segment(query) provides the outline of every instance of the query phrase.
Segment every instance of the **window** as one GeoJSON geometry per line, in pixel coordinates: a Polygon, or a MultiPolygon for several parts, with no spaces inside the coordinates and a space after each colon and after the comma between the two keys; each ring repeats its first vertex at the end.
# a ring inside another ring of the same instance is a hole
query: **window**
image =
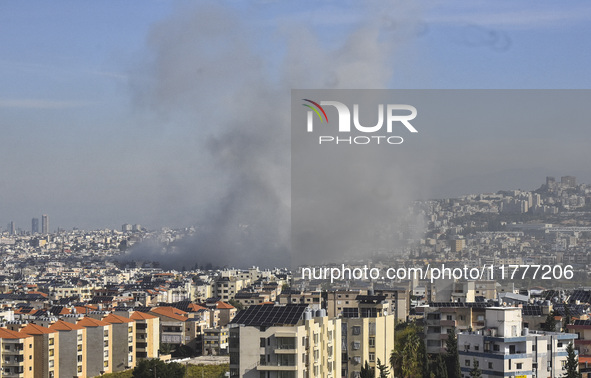
{"type": "Polygon", "coordinates": [[[103,363],[104,367],[108,367],[108,361],[104,361],[104,365],[103,363]]]}
{"type": "Polygon", "coordinates": [[[49,367],[52,368],[54,367],[54,360],[50,360],[49,363],[49,367]]]}
{"type": "Polygon", "coordinates": [[[516,368],[517,370],[521,370],[522,368],[522,363],[516,363],[516,368]]]}
{"type": "Polygon", "coordinates": [[[375,347],[375,337],[369,337],[369,346],[371,347],[375,347]]]}
{"type": "Polygon", "coordinates": [[[493,347],[493,351],[500,351],[500,346],[498,344],[494,344],[493,347]]]}
{"type": "Polygon", "coordinates": [[[355,335],[360,335],[361,333],[361,327],[359,326],[353,326],[352,329],[352,334],[355,335]]]}
{"type": "Polygon", "coordinates": [[[49,349],[49,356],[54,356],[54,349],[49,349]]]}
{"type": "Polygon", "coordinates": [[[109,335],[108,331],[109,330],[104,330],[104,337],[108,337],[108,333],[109,335]]]}
{"type": "Polygon", "coordinates": [[[77,355],[77,360],[79,363],[82,362],[83,358],[82,354],[81,356],[80,354],[78,357],[77,355]]]}
{"type": "Polygon", "coordinates": [[[493,363],[491,362],[488,363],[488,368],[491,369],[493,369],[493,363]]]}
{"type": "Polygon", "coordinates": [[[78,334],[77,339],[79,342],[83,340],[83,336],[82,334],[78,334]]]}
{"type": "Polygon", "coordinates": [[[558,342],[557,345],[558,349],[559,348],[563,347],[563,343],[562,342],[558,342]]]}
{"type": "Polygon", "coordinates": [[[374,362],[375,360],[375,353],[369,353],[369,362],[374,362]]]}
{"type": "Polygon", "coordinates": [[[78,345],[77,346],[77,351],[80,352],[82,351],[82,345],[80,344],[78,345]]]}
{"type": "Polygon", "coordinates": [[[467,359],[465,361],[465,366],[468,367],[470,366],[470,361],[471,360],[467,359]]]}
{"type": "Polygon", "coordinates": [[[479,345],[475,345],[474,347],[475,351],[479,351],[479,345]]]}
{"type": "Polygon", "coordinates": [[[453,320],[452,317],[452,315],[447,315],[446,318],[446,320],[450,321],[453,320]]]}
{"type": "Polygon", "coordinates": [[[259,346],[261,347],[265,347],[265,338],[260,338],[260,342],[259,346]]]}
{"type": "Polygon", "coordinates": [[[49,338],[48,343],[50,346],[53,345],[54,345],[54,338],[49,338]]]}
{"type": "Polygon", "coordinates": [[[109,345],[108,340],[104,340],[104,347],[108,347],[109,345]]]}
{"type": "Polygon", "coordinates": [[[78,373],[81,373],[82,371],[82,366],[78,366],[77,369],[78,373]]]}
{"type": "Polygon", "coordinates": [[[128,333],[132,333],[133,332],[133,328],[134,327],[130,326],[128,328],[128,333]]]}

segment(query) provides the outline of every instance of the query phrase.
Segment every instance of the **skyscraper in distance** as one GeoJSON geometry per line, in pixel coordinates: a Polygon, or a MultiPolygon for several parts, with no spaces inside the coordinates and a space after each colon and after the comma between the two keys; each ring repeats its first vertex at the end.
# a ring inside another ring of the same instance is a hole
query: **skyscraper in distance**
{"type": "Polygon", "coordinates": [[[44,234],[48,234],[49,232],[49,220],[48,215],[44,214],[42,216],[42,233],[44,234]]]}
{"type": "Polygon", "coordinates": [[[32,229],[31,227],[32,234],[39,233],[39,219],[37,218],[32,218],[32,229]]]}

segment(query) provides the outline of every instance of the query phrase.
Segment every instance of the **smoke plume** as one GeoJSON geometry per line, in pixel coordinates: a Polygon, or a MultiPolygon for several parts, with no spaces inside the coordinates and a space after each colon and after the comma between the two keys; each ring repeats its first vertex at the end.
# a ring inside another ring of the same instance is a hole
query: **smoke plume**
{"type": "Polygon", "coordinates": [[[147,123],[146,132],[162,133],[163,138],[180,135],[185,143],[193,143],[194,147],[186,156],[177,156],[175,161],[186,167],[187,181],[177,178],[182,184],[193,186],[172,201],[185,201],[194,211],[194,220],[197,230],[194,236],[176,243],[175,248],[164,251],[160,245],[140,244],[127,253],[127,259],[160,261],[165,267],[211,263],[220,266],[290,266],[290,92],[292,88],[382,88],[388,86],[393,72],[395,49],[414,29],[408,26],[408,12],[396,1],[387,5],[368,3],[353,18],[340,22],[338,10],[336,14],[300,13],[275,23],[256,23],[263,11],[252,8],[249,13],[255,20],[248,20],[231,7],[212,3],[193,7],[184,7],[167,19],[154,26],[148,39],[144,62],[137,67],[132,87],[134,100],[147,123]],[[325,24],[314,22],[320,19],[325,20],[325,24]]]}

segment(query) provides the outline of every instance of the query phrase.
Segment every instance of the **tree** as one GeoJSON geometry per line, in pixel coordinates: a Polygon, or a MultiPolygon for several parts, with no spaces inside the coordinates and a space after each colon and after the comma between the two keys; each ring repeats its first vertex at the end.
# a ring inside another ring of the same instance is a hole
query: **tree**
{"type": "Polygon", "coordinates": [[[430,377],[433,378],[448,378],[447,374],[447,370],[444,358],[441,354],[437,354],[437,355],[434,361],[432,362],[430,370],[430,377]]]}
{"type": "Polygon", "coordinates": [[[231,305],[237,309],[237,311],[240,311],[244,309],[244,306],[238,301],[234,299],[231,299],[227,302],[231,305]]]}
{"type": "Polygon", "coordinates": [[[448,338],[446,341],[446,358],[445,358],[447,370],[447,374],[448,378],[462,378],[459,360],[459,355],[457,338],[455,330],[455,327],[448,330],[448,338]]]}
{"type": "Polygon", "coordinates": [[[379,378],[388,378],[389,376],[389,369],[387,365],[382,364],[379,358],[378,357],[376,366],[379,373],[379,378]]]}
{"type": "Polygon", "coordinates": [[[473,362],[473,367],[470,372],[470,377],[473,378],[481,378],[482,376],[482,372],[480,368],[479,367],[479,363],[474,357],[473,362]]]}
{"type": "Polygon", "coordinates": [[[369,365],[368,361],[365,361],[365,365],[361,368],[360,374],[360,378],[374,378],[374,374],[373,370],[369,365]]]}
{"type": "Polygon", "coordinates": [[[428,365],[425,363],[426,359],[424,352],[424,344],[418,335],[419,330],[417,326],[413,324],[408,324],[396,332],[395,343],[395,347],[390,356],[390,363],[393,375],[397,377],[408,378],[412,378],[427,377],[428,365]]]}
{"type": "Polygon", "coordinates": [[[161,355],[165,355],[172,354],[175,350],[174,346],[171,344],[165,343],[163,343],[160,345],[159,352],[161,355]]]}
{"type": "Polygon", "coordinates": [[[581,375],[578,370],[578,359],[575,353],[574,347],[572,341],[567,347],[567,359],[565,369],[566,367],[566,373],[562,376],[565,378],[581,378],[581,375]]]}
{"type": "Polygon", "coordinates": [[[184,378],[186,367],[178,363],[166,363],[158,359],[144,359],[146,360],[141,360],[133,370],[132,375],[133,378],[184,378]]]}
{"type": "Polygon", "coordinates": [[[554,313],[552,310],[547,316],[545,321],[546,322],[542,323],[541,327],[543,331],[551,332],[555,332],[556,330],[556,321],[554,317],[554,313]]]}
{"type": "Polygon", "coordinates": [[[569,303],[564,303],[564,308],[563,327],[563,331],[566,332],[567,325],[569,325],[572,321],[572,317],[569,305],[567,304],[569,303]]]}

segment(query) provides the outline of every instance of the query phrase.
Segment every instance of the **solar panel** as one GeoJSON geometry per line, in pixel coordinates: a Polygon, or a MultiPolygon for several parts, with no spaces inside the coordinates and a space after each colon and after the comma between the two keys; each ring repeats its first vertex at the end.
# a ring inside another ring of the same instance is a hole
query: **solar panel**
{"type": "Polygon", "coordinates": [[[231,323],[238,324],[242,324],[250,326],[264,326],[283,325],[287,324],[292,325],[297,323],[302,317],[303,313],[307,307],[306,305],[294,304],[290,304],[283,306],[278,306],[271,304],[266,305],[250,306],[248,309],[240,311],[232,321],[231,323]]]}

